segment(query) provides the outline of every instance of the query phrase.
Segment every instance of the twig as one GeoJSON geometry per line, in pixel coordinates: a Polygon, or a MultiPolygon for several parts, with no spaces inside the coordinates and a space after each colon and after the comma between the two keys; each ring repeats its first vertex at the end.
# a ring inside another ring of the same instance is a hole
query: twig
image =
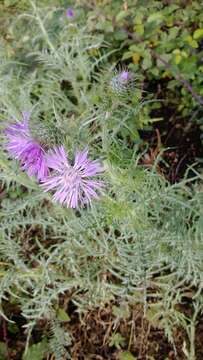
{"type": "MultiPolygon", "coordinates": [[[[175,79],[179,81],[187,91],[189,91],[195,100],[201,105],[203,105],[203,98],[195,92],[195,91],[192,86],[180,73],[176,74],[175,75],[171,65],[171,64],[164,59],[152,49],[150,48],[148,49],[150,50],[152,57],[153,57],[159,60],[165,67],[165,68],[170,69],[175,79]]],[[[144,41],[145,40],[141,37],[136,36],[135,34],[128,31],[127,32],[128,36],[132,38],[134,40],[139,43],[144,41]]]]}
{"type": "MultiPolygon", "coordinates": [[[[191,84],[185,79],[184,78],[180,73],[176,74],[173,73],[173,75],[176,79],[176,80],[180,81],[185,88],[191,93],[193,97],[199,104],[203,105],[203,98],[195,92],[191,84]]],[[[164,59],[154,51],[155,50],[150,49],[152,56],[158,59],[166,68],[171,70],[172,72],[172,66],[164,59]]]]}

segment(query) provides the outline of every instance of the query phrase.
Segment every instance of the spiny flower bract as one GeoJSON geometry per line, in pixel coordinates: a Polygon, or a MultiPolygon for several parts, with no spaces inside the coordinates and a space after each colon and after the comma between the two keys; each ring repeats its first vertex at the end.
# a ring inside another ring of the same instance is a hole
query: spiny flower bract
{"type": "Polygon", "coordinates": [[[30,133],[33,139],[44,148],[51,148],[58,145],[62,143],[63,136],[62,132],[58,129],[54,123],[49,121],[49,122],[42,121],[41,119],[36,118],[34,119],[30,119],[29,126],[30,133]]]}
{"type": "Polygon", "coordinates": [[[5,147],[6,149],[12,157],[20,162],[22,170],[25,170],[29,176],[35,176],[39,181],[45,178],[48,174],[48,168],[46,163],[45,152],[44,150],[32,137],[29,130],[29,122],[30,116],[29,112],[23,112],[22,114],[23,116],[21,121],[11,124],[6,128],[5,133],[7,140],[5,147]]]}
{"type": "Polygon", "coordinates": [[[90,160],[88,157],[88,149],[81,151],[77,151],[75,157],[73,166],[71,165],[67,157],[64,147],[60,146],[51,150],[47,156],[47,163],[50,169],[53,169],[53,173],[44,180],[42,186],[45,191],[54,191],[53,200],[70,208],[75,208],[86,205],[91,204],[92,199],[94,198],[98,199],[98,192],[100,192],[103,186],[103,182],[98,180],[92,180],[91,178],[101,173],[103,169],[99,161],[95,160],[90,160]]]}
{"type": "Polygon", "coordinates": [[[118,96],[122,96],[126,95],[135,88],[135,78],[134,74],[131,71],[124,69],[116,73],[115,76],[111,79],[110,83],[110,87],[114,94],[115,94],[118,96]]]}

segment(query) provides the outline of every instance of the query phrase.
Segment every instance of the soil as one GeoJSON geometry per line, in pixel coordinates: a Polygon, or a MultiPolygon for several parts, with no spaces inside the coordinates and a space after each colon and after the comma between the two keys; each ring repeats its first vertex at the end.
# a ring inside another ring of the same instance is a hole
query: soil
{"type": "MultiPolygon", "coordinates": [[[[110,303],[106,304],[103,308],[96,308],[86,311],[84,315],[79,316],[75,305],[69,300],[69,296],[62,296],[60,303],[70,316],[70,321],[64,323],[64,329],[71,333],[72,345],[68,350],[72,360],[120,360],[123,352],[128,351],[138,360],[187,360],[183,350],[186,345],[188,346],[188,339],[184,330],[177,327],[173,329],[174,342],[172,345],[166,337],[162,328],[153,325],[145,317],[143,311],[143,306],[139,304],[134,305],[124,319],[116,318],[114,311],[114,305],[118,306],[118,302],[110,303]],[[115,333],[121,340],[116,343],[115,333]]],[[[26,338],[25,330],[23,326],[26,322],[20,312],[20,308],[16,305],[4,303],[7,315],[17,324],[16,328],[8,324],[5,320],[1,318],[0,327],[0,340],[4,342],[7,346],[7,360],[18,360],[22,359],[26,338]]],[[[200,315],[197,322],[195,337],[196,353],[196,360],[202,360],[203,356],[203,350],[202,346],[203,340],[203,316],[200,315]]],[[[48,330],[48,322],[42,319],[37,325],[32,334],[31,343],[37,343],[41,341],[42,334],[48,330]]],[[[54,360],[53,355],[47,355],[43,360],[54,360]]],[[[186,311],[187,305],[180,305],[178,310],[186,311]]]]}
{"type": "Polygon", "coordinates": [[[192,170],[192,166],[198,170],[199,167],[198,160],[203,158],[203,147],[200,138],[200,129],[196,124],[192,124],[188,130],[184,122],[176,123],[168,123],[164,122],[162,123],[157,123],[154,127],[152,131],[144,132],[141,133],[142,138],[149,144],[149,149],[142,160],[142,164],[148,166],[152,166],[159,155],[160,157],[159,165],[157,169],[161,173],[172,183],[178,182],[185,176],[187,171],[191,167],[186,177],[194,176],[195,175],[192,170]]]}
{"type": "Polygon", "coordinates": [[[71,326],[72,333],[74,340],[74,344],[71,350],[72,359],[78,360],[101,359],[105,360],[112,359],[119,359],[123,351],[129,351],[136,359],[143,360],[151,359],[162,360],[165,358],[171,359],[185,359],[181,347],[183,343],[183,335],[182,330],[174,329],[174,335],[176,332],[176,343],[174,348],[167,340],[162,329],[153,328],[148,321],[144,318],[142,306],[138,305],[132,309],[131,316],[125,320],[123,319],[117,322],[112,311],[112,304],[108,304],[104,309],[95,309],[90,311],[85,315],[82,326],[80,322],[74,321],[71,326]],[[123,339],[122,345],[112,345],[111,342],[115,333],[120,334],[123,339]]]}
{"type": "Polygon", "coordinates": [[[142,163],[148,166],[153,165],[158,156],[160,157],[159,165],[157,169],[161,173],[172,183],[178,182],[185,176],[189,177],[194,175],[191,168],[192,165],[197,169],[202,166],[203,156],[203,134],[197,119],[201,119],[203,115],[199,108],[191,109],[191,117],[184,118],[182,114],[178,109],[178,104],[170,103],[170,101],[162,100],[169,98],[167,86],[167,82],[162,81],[146,84],[146,88],[147,92],[152,93],[155,101],[160,102],[160,108],[151,111],[150,118],[162,118],[160,122],[155,122],[152,129],[148,131],[141,131],[140,134],[145,144],[148,148],[148,152],[144,157],[142,163]],[[189,166],[191,170],[188,171],[189,166]]]}

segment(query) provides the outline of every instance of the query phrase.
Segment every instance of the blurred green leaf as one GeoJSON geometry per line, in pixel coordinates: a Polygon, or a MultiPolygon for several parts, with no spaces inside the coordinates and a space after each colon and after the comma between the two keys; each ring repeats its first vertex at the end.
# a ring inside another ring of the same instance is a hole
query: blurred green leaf
{"type": "Polygon", "coordinates": [[[118,21],[118,22],[125,18],[128,14],[128,12],[124,10],[123,10],[119,12],[116,17],[116,21],[118,21]]]}
{"type": "Polygon", "coordinates": [[[195,30],[193,34],[193,38],[196,40],[197,40],[203,37],[203,28],[202,28],[195,30]]]}
{"type": "Polygon", "coordinates": [[[118,318],[123,319],[127,319],[130,315],[130,311],[129,307],[127,303],[122,303],[124,304],[120,304],[120,306],[116,306],[114,305],[112,309],[113,311],[113,315],[117,317],[118,318]]]}
{"type": "Polygon", "coordinates": [[[69,316],[65,310],[61,308],[60,307],[57,311],[57,318],[61,321],[70,321],[70,317],[69,316]]]}
{"type": "Polygon", "coordinates": [[[137,357],[134,357],[129,351],[125,351],[120,353],[119,354],[119,360],[137,360],[137,357]]]}
{"type": "Polygon", "coordinates": [[[148,51],[147,53],[146,51],[145,56],[142,63],[142,68],[145,70],[151,68],[152,64],[152,58],[150,53],[148,51]]]}
{"type": "Polygon", "coordinates": [[[5,343],[4,342],[0,342],[0,360],[7,360],[7,348],[5,343]]]}
{"type": "Polygon", "coordinates": [[[43,359],[46,354],[48,350],[48,344],[46,339],[44,337],[43,341],[36,344],[31,345],[28,349],[27,353],[25,354],[23,354],[23,356],[22,360],[43,360],[43,359]]]}
{"type": "Polygon", "coordinates": [[[163,19],[163,14],[161,12],[157,12],[155,13],[154,13],[150,15],[149,16],[147,20],[148,24],[150,22],[156,22],[158,23],[162,21],[163,19]]]}
{"type": "Polygon", "coordinates": [[[124,53],[122,57],[122,60],[125,60],[131,58],[133,54],[131,51],[128,51],[124,53]]]}
{"type": "Polygon", "coordinates": [[[118,349],[120,349],[123,345],[124,347],[125,342],[125,338],[119,333],[116,333],[111,336],[111,340],[109,344],[110,346],[114,346],[118,349]]]}

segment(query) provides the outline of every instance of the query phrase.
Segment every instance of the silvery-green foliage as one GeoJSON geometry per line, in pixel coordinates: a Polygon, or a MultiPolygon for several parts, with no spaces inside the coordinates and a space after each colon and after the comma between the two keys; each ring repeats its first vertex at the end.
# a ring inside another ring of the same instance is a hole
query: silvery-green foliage
{"type": "Polygon", "coordinates": [[[51,351],[54,355],[56,360],[60,360],[65,358],[66,359],[72,359],[65,348],[71,344],[71,340],[69,334],[66,332],[64,330],[61,323],[57,320],[52,320],[50,325],[49,340],[49,347],[51,351]]]}
{"type": "MultiPolygon", "coordinates": [[[[101,65],[109,77],[108,62],[108,52],[103,52],[106,46],[100,37],[93,37],[77,24],[66,24],[61,9],[37,9],[34,4],[28,14],[22,15],[13,24],[12,31],[18,39],[19,24],[26,23],[26,31],[21,45],[24,50],[21,61],[14,56],[13,60],[2,61],[0,65],[0,110],[1,130],[14,119],[20,119],[22,110],[30,110],[35,133],[39,122],[40,136],[46,135],[46,144],[53,144],[51,127],[54,126],[54,132],[66,145],[71,153],[78,146],[82,148],[88,143],[92,155],[98,155],[104,159],[105,171],[104,179],[106,186],[102,199],[95,202],[91,208],[83,209],[76,212],[52,203],[50,196],[44,193],[35,181],[22,172],[16,162],[9,159],[2,145],[0,158],[2,193],[0,215],[1,219],[0,240],[0,299],[8,301],[14,299],[21,306],[22,314],[27,322],[27,329],[32,328],[38,319],[45,318],[56,326],[52,348],[59,349],[58,353],[63,352],[60,342],[62,328],[52,317],[58,303],[60,294],[72,293],[72,298],[80,312],[93,305],[98,306],[114,299],[128,300],[130,303],[143,302],[145,309],[152,289],[156,289],[156,296],[162,300],[165,331],[172,341],[172,327],[176,322],[188,327],[183,318],[174,311],[174,303],[181,301],[185,288],[194,286],[199,296],[203,281],[202,210],[203,202],[202,189],[199,183],[201,176],[196,174],[196,187],[192,181],[183,180],[179,184],[171,185],[156,171],[156,163],[151,170],[139,166],[139,156],[136,148],[129,145],[126,139],[130,134],[132,140],[142,122],[139,117],[143,105],[135,101],[134,106],[122,99],[109,98],[108,109],[103,105],[106,94],[106,79],[102,77],[101,65]],[[51,19],[58,19],[60,26],[53,32],[51,19]]],[[[1,138],[3,144],[5,138],[2,132],[1,138]]],[[[2,306],[1,313],[6,317],[2,306]]]]}

